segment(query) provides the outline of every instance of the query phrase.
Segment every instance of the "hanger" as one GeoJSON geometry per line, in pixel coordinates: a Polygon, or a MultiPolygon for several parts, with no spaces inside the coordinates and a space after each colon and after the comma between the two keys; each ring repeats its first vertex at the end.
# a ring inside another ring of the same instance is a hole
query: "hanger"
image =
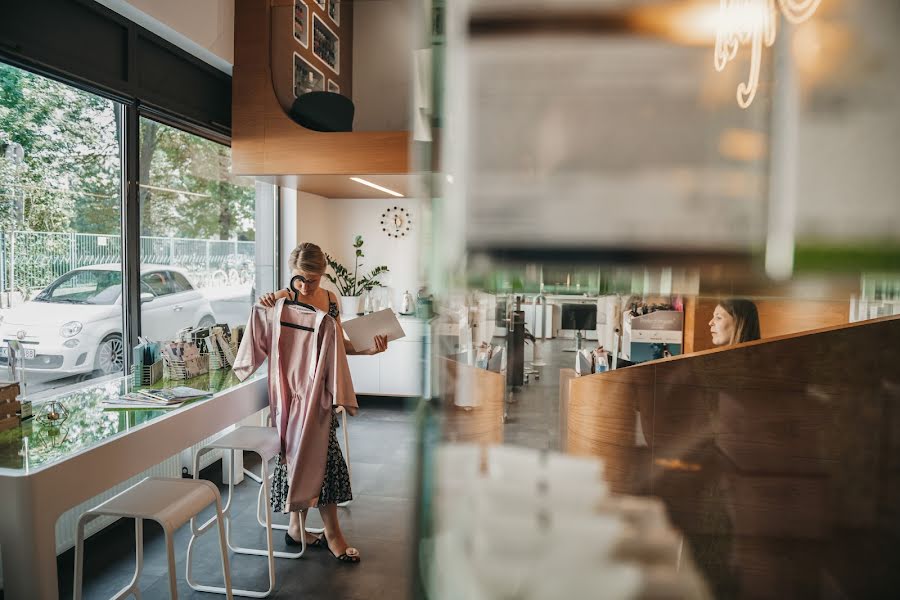
{"type": "Polygon", "coordinates": [[[313,306],[299,301],[299,289],[294,285],[295,281],[306,282],[306,279],[301,275],[294,275],[290,281],[289,286],[293,297],[285,301],[286,304],[296,305],[307,308],[313,311],[318,310],[313,306]]]}

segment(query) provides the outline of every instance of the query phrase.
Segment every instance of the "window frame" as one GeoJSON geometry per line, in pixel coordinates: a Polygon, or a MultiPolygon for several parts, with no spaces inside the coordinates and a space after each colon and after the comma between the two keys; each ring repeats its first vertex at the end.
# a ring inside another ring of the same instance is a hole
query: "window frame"
{"type": "MultiPolygon", "coordinates": [[[[123,283],[121,292],[123,340],[129,350],[125,352],[124,375],[130,371],[132,360],[132,348],[137,345],[141,330],[141,306],[142,280],[140,253],[140,220],[141,214],[139,201],[140,147],[140,118],[148,118],[231,148],[231,137],[215,129],[201,126],[194,121],[177,117],[171,113],[151,107],[134,98],[111,94],[108,89],[88,84],[83,79],[65,76],[45,68],[39,68],[0,52],[0,62],[35,74],[74,88],[115,102],[122,125],[119,135],[121,191],[120,195],[122,278],[123,283]]],[[[276,249],[280,240],[279,221],[273,218],[274,230],[270,233],[276,249]]],[[[277,288],[277,272],[272,282],[257,282],[256,288],[261,290],[277,288]]],[[[271,184],[274,198],[280,197],[279,185],[271,184]]],[[[266,235],[256,243],[261,242],[270,250],[266,235]]],[[[196,291],[192,284],[191,290],[196,291]]],[[[270,210],[276,210],[273,205],[270,210]]]]}

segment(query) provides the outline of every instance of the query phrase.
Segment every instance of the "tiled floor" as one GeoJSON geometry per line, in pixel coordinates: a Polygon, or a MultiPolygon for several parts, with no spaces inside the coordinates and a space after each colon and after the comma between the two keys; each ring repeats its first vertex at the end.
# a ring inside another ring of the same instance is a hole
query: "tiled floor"
{"type": "MultiPolygon", "coordinates": [[[[333,600],[381,598],[400,600],[409,597],[414,500],[413,485],[413,463],[415,435],[412,408],[404,401],[386,398],[362,398],[359,415],[349,420],[354,502],[338,511],[347,538],[363,554],[360,565],[348,565],[337,562],[325,549],[309,549],[304,557],[296,560],[276,559],[276,591],[270,598],[319,598],[333,600]]],[[[89,539],[85,567],[85,598],[108,598],[127,584],[133,571],[134,558],[132,521],[121,521],[89,539]]],[[[169,597],[164,540],[159,526],[148,522],[145,526],[145,563],[140,585],[144,600],[169,597]]],[[[233,540],[242,545],[264,547],[264,530],[257,525],[253,514],[258,485],[248,479],[236,488],[233,540]]],[[[194,575],[198,580],[215,585],[222,584],[217,534],[211,530],[196,543],[194,575]]],[[[264,589],[267,585],[266,557],[230,555],[234,587],[264,589]]],[[[184,581],[185,555],[190,526],[184,526],[176,534],[176,554],[179,598],[211,598],[216,596],[192,591],[184,581]]],[[[60,598],[72,598],[73,552],[59,556],[60,598]]],[[[282,532],[276,531],[274,535],[276,549],[285,549],[282,532]]],[[[203,474],[215,479],[221,471],[216,464],[203,474]]],[[[314,512],[309,524],[321,526],[318,514],[314,512]]],[[[286,522],[284,516],[276,515],[276,519],[286,522]]]]}
{"type": "MultiPolygon", "coordinates": [[[[507,408],[507,420],[504,430],[504,443],[514,445],[544,450],[560,450],[559,429],[559,376],[560,368],[575,366],[575,352],[563,352],[564,348],[574,347],[574,340],[552,339],[553,340],[537,340],[539,355],[547,364],[539,369],[539,377],[530,376],[528,383],[517,390],[510,393],[507,408]]],[[[493,344],[502,344],[506,341],[498,337],[493,344]]],[[[583,346],[587,349],[592,342],[585,341],[583,346]]]]}

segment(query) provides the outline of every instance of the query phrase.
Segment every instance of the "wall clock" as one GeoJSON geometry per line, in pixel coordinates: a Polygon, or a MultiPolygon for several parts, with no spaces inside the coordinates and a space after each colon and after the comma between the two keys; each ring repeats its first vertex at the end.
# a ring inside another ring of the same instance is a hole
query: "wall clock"
{"type": "Polygon", "coordinates": [[[395,206],[385,210],[381,216],[381,225],[382,229],[389,237],[398,238],[404,237],[410,233],[412,221],[409,211],[402,207],[395,206]]]}

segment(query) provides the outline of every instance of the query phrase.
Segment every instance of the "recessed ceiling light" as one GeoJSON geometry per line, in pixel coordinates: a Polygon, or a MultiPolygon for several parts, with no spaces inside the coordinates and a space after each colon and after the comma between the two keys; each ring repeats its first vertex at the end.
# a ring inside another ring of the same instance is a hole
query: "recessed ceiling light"
{"type": "Polygon", "coordinates": [[[400,193],[385,187],[379,185],[359,177],[350,177],[351,180],[394,196],[402,198],[405,196],[400,193]]]}

